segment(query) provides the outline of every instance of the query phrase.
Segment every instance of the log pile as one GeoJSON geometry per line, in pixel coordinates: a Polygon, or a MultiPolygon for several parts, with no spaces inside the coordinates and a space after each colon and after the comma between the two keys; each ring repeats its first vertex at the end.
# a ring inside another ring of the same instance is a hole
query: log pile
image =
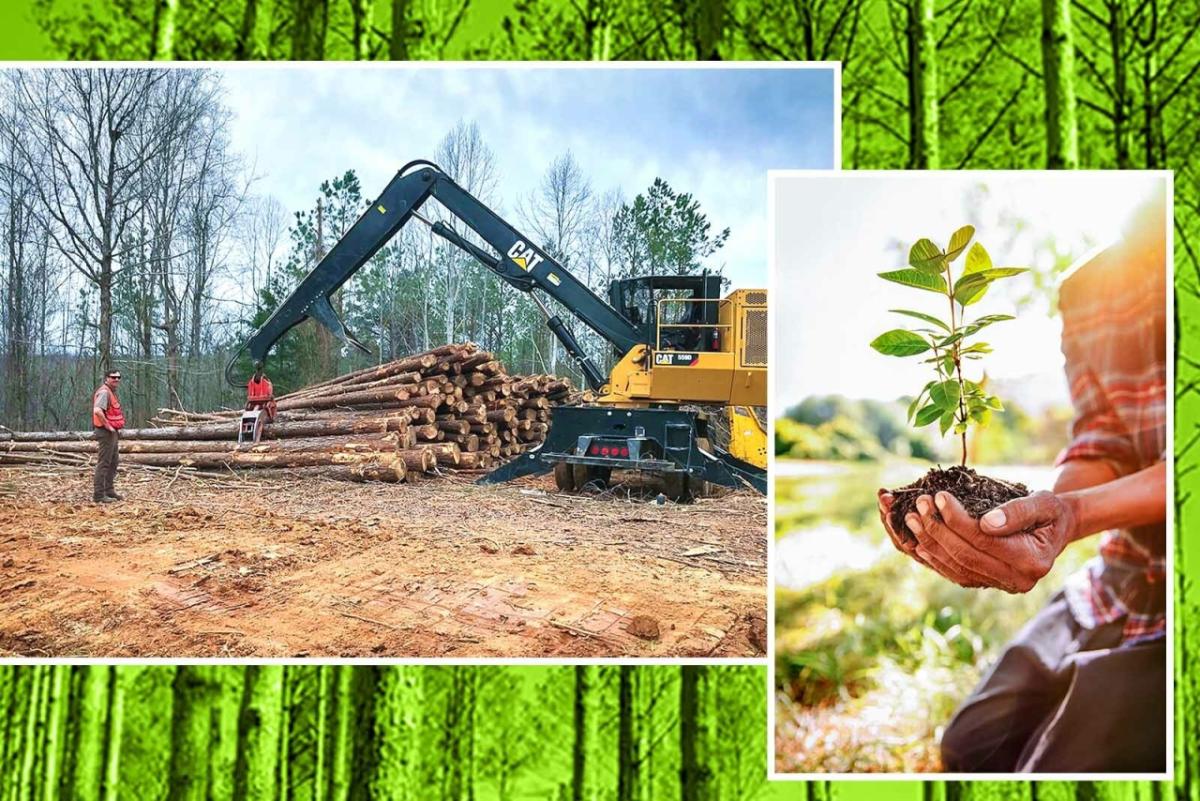
{"type": "MultiPolygon", "coordinates": [[[[470,343],[449,345],[325,381],[278,398],[278,418],[264,429],[260,444],[237,446],[241,410],[191,412],[163,409],[151,421],[153,427],[123,430],[120,442],[121,463],[164,468],[186,467],[199,470],[286,469],[352,481],[403,481],[444,468],[467,470],[491,469],[543,442],[548,429],[551,407],[580,399],[568,380],[548,375],[510,376],[492,354],[470,343]]],[[[0,464],[86,463],[97,448],[90,431],[82,432],[0,432],[0,464]]]]}

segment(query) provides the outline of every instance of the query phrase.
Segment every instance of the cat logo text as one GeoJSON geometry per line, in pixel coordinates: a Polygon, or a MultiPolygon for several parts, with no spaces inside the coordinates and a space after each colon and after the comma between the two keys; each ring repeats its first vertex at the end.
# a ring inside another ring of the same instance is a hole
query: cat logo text
{"type": "Polygon", "coordinates": [[[531,271],[535,266],[544,260],[544,257],[538,254],[534,249],[521,240],[517,240],[507,252],[507,256],[519,266],[523,270],[527,272],[531,271]]]}

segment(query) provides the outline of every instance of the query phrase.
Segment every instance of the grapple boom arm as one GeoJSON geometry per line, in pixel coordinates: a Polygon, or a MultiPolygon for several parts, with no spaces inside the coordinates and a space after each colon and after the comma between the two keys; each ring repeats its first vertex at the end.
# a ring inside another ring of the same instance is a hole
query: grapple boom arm
{"type": "MultiPolygon", "coordinates": [[[[433,232],[470,254],[508,284],[523,292],[544,291],[614,346],[622,355],[641,342],[633,324],[483,203],[458,185],[434,163],[418,159],[404,166],[374,202],[234,356],[226,367],[226,380],[233,386],[243,386],[233,375],[240,354],[248,351],[252,361],[263,361],[274,344],[292,328],[310,317],[330,330],[341,341],[367,352],[368,348],[353,336],[336,314],[330,302],[331,296],[414,216],[424,221],[418,211],[431,196],[490,245],[499,255],[493,255],[462,237],[456,230],[440,221],[432,224],[433,232]]],[[[547,313],[547,323],[594,388],[598,388],[603,377],[559,318],[547,313]]]]}

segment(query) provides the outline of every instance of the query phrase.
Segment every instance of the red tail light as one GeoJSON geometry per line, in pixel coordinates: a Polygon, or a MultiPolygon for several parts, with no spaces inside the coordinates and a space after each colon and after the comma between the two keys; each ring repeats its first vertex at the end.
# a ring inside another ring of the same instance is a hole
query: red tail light
{"type": "Polygon", "coordinates": [[[627,458],[629,455],[629,451],[628,447],[621,447],[620,452],[620,456],[627,458]]]}

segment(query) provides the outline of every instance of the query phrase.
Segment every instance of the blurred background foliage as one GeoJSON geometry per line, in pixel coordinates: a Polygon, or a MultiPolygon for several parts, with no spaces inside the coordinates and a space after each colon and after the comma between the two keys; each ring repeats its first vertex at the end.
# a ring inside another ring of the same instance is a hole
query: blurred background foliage
{"type": "MultiPolygon", "coordinates": [[[[849,399],[839,395],[809,397],[786,410],[784,416],[775,420],[774,455],[782,458],[846,461],[874,461],[888,456],[907,457],[932,462],[952,463],[957,459],[955,442],[939,437],[935,427],[911,429],[905,419],[905,412],[913,397],[903,395],[891,403],[869,399],[849,399]]],[[[1072,411],[1061,405],[1045,409],[1041,414],[1030,414],[1018,402],[1008,402],[1003,413],[994,415],[989,425],[973,432],[970,446],[974,455],[973,464],[1051,463],[1065,442],[1072,411]]]]}

